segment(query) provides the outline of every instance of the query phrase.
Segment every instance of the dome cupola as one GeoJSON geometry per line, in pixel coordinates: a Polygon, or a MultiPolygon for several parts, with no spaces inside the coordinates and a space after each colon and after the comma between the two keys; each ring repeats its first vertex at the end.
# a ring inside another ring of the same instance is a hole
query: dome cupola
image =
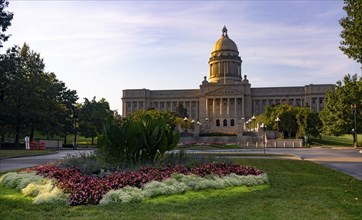
{"type": "Polygon", "coordinates": [[[209,83],[228,83],[241,82],[242,78],[241,77],[241,65],[242,61],[239,55],[237,46],[234,41],[230,39],[227,33],[227,28],[224,26],[222,30],[222,35],[220,39],[216,41],[213,47],[209,61],[210,70],[210,74],[209,83]]]}
{"type": "Polygon", "coordinates": [[[237,46],[234,41],[229,38],[227,34],[227,29],[224,25],[224,27],[222,30],[222,36],[215,44],[212,50],[212,53],[215,53],[223,51],[236,52],[237,52],[238,55],[238,50],[237,46]]]}

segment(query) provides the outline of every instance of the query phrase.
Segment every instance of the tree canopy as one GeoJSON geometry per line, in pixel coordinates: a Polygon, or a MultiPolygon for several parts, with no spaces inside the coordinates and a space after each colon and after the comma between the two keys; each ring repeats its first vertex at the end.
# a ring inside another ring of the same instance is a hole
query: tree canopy
{"type": "Polygon", "coordinates": [[[2,43],[6,41],[7,41],[10,36],[11,35],[5,35],[5,32],[10,25],[13,18],[13,13],[10,12],[5,10],[8,6],[9,4],[8,0],[0,0],[0,48],[3,47],[2,43]]]}
{"type": "Polygon", "coordinates": [[[110,109],[109,103],[103,98],[97,101],[95,96],[91,101],[86,98],[84,99],[84,103],[80,105],[79,116],[79,130],[82,135],[86,137],[92,137],[92,144],[95,137],[96,137],[103,132],[103,127],[105,122],[108,118],[113,116],[113,112],[110,109]]]}
{"type": "Polygon", "coordinates": [[[346,12],[347,16],[341,19],[340,18],[340,23],[343,29],[340,35],[342,38],[340,49],[350,58],[355,59],[358,63],[362,64],[362,0],[345,0],[344,2],[345,4],[343,8],[346,12]]]}
{"type": "Polygon", "coordinates": [[[0,135],[4,137],[4,131],[8,131],[15,134],[15,143],[19,143],[19,139],[20,135],[33,135],[35,130],[47,135],[59,134],[62,129],[64,121],[64,117],[67,117],[67,108],[73,105],[78,98],[75,91],[70,90],[66,88],[65,84],[57,79],[55,74],[44,71],[45,64],[39,54],[31,50],[26,43],[21,47],[15,46],[7,50],[5,54],[0,55],[0,86],[2,90],[3,97],[0,103],[0,123],[1,129],[0,135]]]}
{"type": "Polygon", "coordinates": [[[298,107],[287,104],[281,104],[283,105],[268,106],[263,116],[264,121],[268,128],[276,130],[278,128],[282,132],[288,135],[289,138],[293,136],[297,136],[301,137],[308,136],[319,136],[321,124],[317,113],[313,112],[309,107],[298,107]],[[278,123],[276,120],[278,117],[280,120],[278,123]]]}
{"type": "Polygon", "coordinates": [[[351,104],[356,104],[357,108],[357,131],[362,131],[362,77],[358,78],[357,74],[351,75],[347,74],[342,81],[338,81],[334,92],[327,92],[324,107],[320,114],[323,125],[322,131],[324,134],[335,135],[350,134],[354,126],[354,117],[351,108],[351,104]]]}

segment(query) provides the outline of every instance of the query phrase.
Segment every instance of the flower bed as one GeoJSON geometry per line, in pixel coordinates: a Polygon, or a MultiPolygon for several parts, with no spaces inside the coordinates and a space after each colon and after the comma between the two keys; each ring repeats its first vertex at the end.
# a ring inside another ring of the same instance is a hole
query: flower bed
{"type": "MultiPolygon", "coordinates": [[[[262,178],[260,181],[256,180],[251,181],[251,185],[258,184],[267,183],[267,178],[265,173],[253,167],[245,167],[238,165],[233,165],[222,163],[211,163],[198,165],[190,168],[181,165],[162,167],[163,168],[147,167],[131,171],[117,171],[103,178],[87,175],[83,175],[78,169],[72,168],[68,168],[64,169],[53,165],[48,164],[39,166],[25,170],[27,172],[35,172],[35,174],[51,179],[55,179],[56,190],[62,190],[61,196],[69,195],[68,203],[72,205],[93,204],[99,204],[103,196],[109,192],[124,189],[126,190],[126,193],[149,189],[140,194],[137,198],[142,198],[146,195],[152,196],[162,194],[153,192],[150,188],[150,184],[157,185],[156,188],[162,188],[163,184],[169,185],[180,186],[177,190],[173,190],[174,193],[181,193],[187,190],[195,190],[209,188],[216,184],[216,185],[225,187],[234,185],[247,184],[251,180],[238,180],[227,178],[231,175],[244,177],[251,176],[262,178]],[[205,179],[209,179],[209,182],[205,182],[205,186],[197,186],[196,182],[200,182],[205,179]],[[186,177],[192,177],[197,180],[189,180],[186,177]],[[174,175],[182,175],[177,177],[174,175]],[[189,184],[184,183],[189,181],[189,184]],[[231,184],[233,182],[236,184],[231,184]]],[[[14,179],[11,185],[17,187],[16,182],[25,182],[18,177],[11,177],[14,179]]],[[[8,181],[5,174],[1,179],[4,184],[8,181]]],[[[119,201],[113,196],[106,201],[119,201]]],[[[24,189],[27,185],[22,183],[24,189]]],[[[124,190],[120,192],[124,196],[124,190]]],[[[124,202],[121,198],[120,202],[124,202]]],[[[54,186],[49,192],[53,190],[54,186]]]]}

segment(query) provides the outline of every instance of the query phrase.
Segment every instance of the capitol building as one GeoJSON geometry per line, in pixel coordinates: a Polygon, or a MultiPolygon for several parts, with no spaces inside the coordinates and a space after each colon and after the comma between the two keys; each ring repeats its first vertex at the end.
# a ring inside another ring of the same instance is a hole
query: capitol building
{"type": "Polygon", "coordinates": [[[139,110],[155,109],[163,111],[174,111],[181,104],[187,109],[188,119],[201,122],[200,132],[220,132],[237,133],[240,129],[240,125],[252,117],[263,113],[267,106],[275,105],[285,103],[296,106],[308,106],[318,113],[323,107],[325,96],[327,90],[333,91],[335,85],[331,84],[314,84],[292,87],[276,87],[252,88],[246,75],[242,76],[242,60],[239,54],[238,48],[234,41],[229,38],[227,30],[225,26],[222,30],[221,38],[217,40],[213,47],[209,61],[209,77],[205,77],[198,89],[172,90],[127,89],[123,91],[123,98],[122,96],[123,107],[122,112],[123,116],[127,116],[139,110]]]}

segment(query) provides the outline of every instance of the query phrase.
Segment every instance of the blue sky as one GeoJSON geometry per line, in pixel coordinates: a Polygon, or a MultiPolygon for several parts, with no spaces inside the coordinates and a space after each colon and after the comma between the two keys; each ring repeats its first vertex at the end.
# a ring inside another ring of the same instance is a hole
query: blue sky
{"type": "Polygon", "coordinates": [[[342,79],[345,74],[361,73],[360,66],[354,61],[347,58],[338,48],[341,28],[338,22],[345,14],[342,1],[14,1],[10,0],[9,11],[15,12],[12,25],[6,32],[13,35],[4,45],[1,52],[15,44],[20,46],[25,42],[29,44],[31,49],[41,54],[46,65],[46,71],[54,72],[61,81],[65,82],[68,87],[77,91],[81,102],[85,96],[91,100],[95,95],[98,100],[103,97],[110,103],[112,109],[121,112],[121,104],[122,90],[139,88],[158,89],[195,89],[199,87],[204,76],[208,76],[208,61],[214,43],[220,38],[222,27],[226,25],[229,37],[237,44],[243,63],[243,74],[247,75],[252,87],[301,86],[313,83],[317,84],[332,83],[342,79]]]}

